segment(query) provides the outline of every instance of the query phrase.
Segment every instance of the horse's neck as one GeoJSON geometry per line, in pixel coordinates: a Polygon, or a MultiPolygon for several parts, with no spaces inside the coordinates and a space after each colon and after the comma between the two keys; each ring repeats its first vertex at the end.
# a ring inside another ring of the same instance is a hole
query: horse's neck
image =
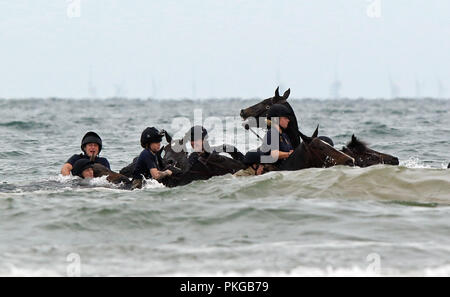
{"type": "Polygon", "coordinates": [[[284,163],[280,169],[285,170],[296,170],[303,169],[311,167],[310,165],[311,157],[310,150],[307,149],[304,143],[301,143],[294,151],[291,155],[284,163]]]}

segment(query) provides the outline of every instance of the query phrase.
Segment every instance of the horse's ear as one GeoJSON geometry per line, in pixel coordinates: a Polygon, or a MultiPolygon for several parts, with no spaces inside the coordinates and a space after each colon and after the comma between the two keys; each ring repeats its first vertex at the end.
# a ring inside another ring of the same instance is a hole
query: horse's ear
{"type": "Polygon", "coordinates": [[[352,142],[357,142],[357,139],[353,133],[352,138],[352,142]]]}
{"type": "Polygon", "coordinates": [[[165,135],[166,141],[170,144],[172,142],[172,138],[166,131],[165,135]]]}
{"type": "Polygon", "coordinates": [[[286,91],[285,92],[282,97],[286,100],[287,100],[290,94],[290,88],[286,91]]]}
{"type": "Polygon", "coordinates": [[[279,92],[279,87],[277,87],[277,89],[275,91],[275,98],[276,98],[280,97],[279,92]]]}
{"type": "Polygon", "coordinates": [[[317,138],[318,134],[319,126],[318,124],[317,127],[312,136],[313,140],[315,138],[317,138]]]}
{"type": "Polygon", "coordinates": [[[303,142],[304,142],[309,144],[312,140],[313,139],[305,135],[300,131],[298,131],[301,138],[303,142]]]}

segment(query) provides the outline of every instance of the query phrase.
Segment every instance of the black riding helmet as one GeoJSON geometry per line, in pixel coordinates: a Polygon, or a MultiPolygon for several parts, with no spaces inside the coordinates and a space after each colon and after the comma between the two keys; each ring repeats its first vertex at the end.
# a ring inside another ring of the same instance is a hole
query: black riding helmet
{"type": "Polygon", "coordinates": [[[102,149],[102,140],[98,134],[94,132],[90,131],[91,132],[87,132],[82,139],[81,145],[81,149],[84,153],[85,152],[84,147],[89,143],[95,143],[99,145],[99,154],[102,149]]]}
{"type": "Polygon", "coordinates": [[[202,126],[196,125],[197,126],[193,126],[186,134],[185,137],[189,139],[190,141],[201,140],[199,139],[204,140],[207,136],[208,134],[206,129],[202,126]]]}
{"type": "Polygon", "coordinates": [[[275,117],[290,117],[292,114],[292,112],[285,106],[281,104],[273,104],[270,108],[267,114],[267,119],[269,119],[275,117]]]}
{"type": "Polygon", "coordinates": [[[148,127],[142,132],[140,141],[143,148],[146,148],[147,145],[153,143],[160,143],[162,140],[164,133],[159,131],[154,127],[148,127]]]}
{"type": "Polygon", "coordinates": [[[72,175],[82,177],[82,175],[83,171],[89,168],[92,168],[94,163],[87,159],[81,159],[75,162],[71,171],[72,173],[72,175]]]}
{"type": "Polygon", "coordinates": [[[334,147],[334,143],[333,143],[332,139],[326,136],[319,136],[318,138],[325,142],[331,146],[334,147]]]}
{"type": "Polygon", "coordinates": [[[256,151],[250,151],[245,154],[243,161],[244,164],[249,165],[257,164],[261,163],[261,153],[256,151]]]}

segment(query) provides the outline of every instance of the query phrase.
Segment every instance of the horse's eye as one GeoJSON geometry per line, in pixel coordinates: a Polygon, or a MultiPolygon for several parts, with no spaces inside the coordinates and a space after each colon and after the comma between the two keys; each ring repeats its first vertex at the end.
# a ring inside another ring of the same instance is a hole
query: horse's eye
{"type": "Polygon", "coordinates": [[[266,109],[270,109],[270,108],[269,104],[267,107],[266,105],[266,109]]]}

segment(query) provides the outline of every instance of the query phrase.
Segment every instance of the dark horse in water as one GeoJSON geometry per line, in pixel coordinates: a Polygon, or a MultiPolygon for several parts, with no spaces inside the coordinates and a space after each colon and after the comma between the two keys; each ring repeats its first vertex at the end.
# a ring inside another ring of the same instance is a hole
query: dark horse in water
{"type": "MultiPolygon", "coordinates": [[[[211,153],[205,157],[200,157],[198,162],[191,166],[188,161],[188,156],[185,139],[173,140],[168,133],[166,135],[167,145],[162,148],[159,153],[163,162],[162,166],[164,170],[169,169],[174,173],[160,181],[167,187],[174,187],[188,184],[196,180],[205,180],[215,176],[219,176],[227,174],[232,174],[247,167],[242,162],[243,154],[237,150],[234,146],[226,145],[210,147],[211,153]],[[232,156],[232,158],[220,155],[218,152],[226,152],[232,156]]],[[[120,173],[131,178],[137,158],[135,158],[131,164],[121,170],[120,173]]]]}
{"type": "Polygon", "coordinates": [[[235,147],[227,145],[211,147],[211,152],[208,156],[202,157],[191,167],[189,163],[184,140],[180,139],[171,142],[163,148],[163,165],[175,172],[173,175],[165,178],[161,181],[165,186],[170,187],[185,185],[197,180],[206,180],[212,177],[228,174],[232,174],[247,167],[242,163],[243,155],[235,147]],[[221,152],[224,151],[229,153],[234,158],[230,158],[219,154],[217,151],[221,152]]]}
{"type": "Polygon", "coordinates": [[[289,97],[290,93],[290,88],[281,96],[279,95],[279,86],[275,91],[274,96],[266,99],[261,102],[240,111],[240,115],[244,121],[250,118],[255,118],[257,121],[249,121],[249,126],[252,127],[252,126],[259,127],[261,123],[257,120],[260,118],[266,118],[268,111],[273,104],[281,104],[285,106],[290,110],[292,115],[289,117],[290,121],[286,132],[288,135],[294,148],[296,148],[301,143],[297,119],[293,110],[291,106],[287,101],[289,97]]]}
{"type": "MultiPolygon", "coordinates": [[[[314,167],[328,167],[336,165],[353,165],[353,158],[335,149],[317,137],[318,135],[318,126],[312,137],[307,137],[299,131],[297,118],[291,106],[287,101],[290,94],[290,88],[280,97],[279,88],[276,88],[274,97],[268,98],[250,107],[241,110],[240,114],[243,120],[247,120],[250,118],[265,118],[270,107],[274,104],[281,104],[287,107],[291,112],[290,120],[287,128],[285,131],[288,135],[294,148],[294,153],[287,159],[281,162],[280,167],[281,170],[295,170],[314,167]]],[[[260,122],[258,121],[249,121],[250,126],[260,127],[260,122]]]]}
{"type": "MultiPolygon", "coordinates": [[[[300,138],[305,142],[304,137],[298,128],[297,119],[291,106],[287,101],[290,93],[290,88],[281,97],[279,94],[279,88],[277,88],[274,97],[268,98],[250,107],[241,110],[240,114],[243,119],[266,117],[268,111],[273,104],[284,104],[292,113],[288,127],[286,131],[295,149],[300,143],[300,138]]],[[[387,164],[398,165],[398,158],[372,150],[365,144],[356,139],[356,137],[352,137],[352,141],[349,142],[346,147],[343,148],[342,152],[355,159],[355,165],[362,167],[365,167],[377,164],[387,164]]],[[[256,121],[256,125],[251,122],[248,123],[259,127],[259,121],[256,121]]],[[[320,143],[318,139],[314,141],[315,136],[311,142],[320,143]]],[[[294,169],[297,165],[293,165],[294,169]]]]}
{"type": "Polygon", "coordinates": [[[131,180],[126,176],[122,174],[114,172],[102,165],[98,163],[94,163],[93,166],[94,177],[98,177],[107,176],[107,181],[108,181],[119,186],[120,188],[125,189],[131,189],[131,180]]]}
{"type": "Polygon", "coordinates": [[[361,167],[366,167],[378,164],[399,165],[399,161],[398,158],[388,154],[378,152],[367,147],[367,144],[361,141],[354,136],[356,135],[352,135],[352,139],[347,145],[342,148],[342,151],[355,159],[355,165],[361,167]]]}
{"type": "Polygon", "coordinates": [[[279,167],[280,170],[297,170],[309,168],[325,168],[337,165],[343,165],[354,166],[354,159],[346,154],[337,150],[327,143],[318,137],[318,130],[319,126],[317,126],[316,130],[310,138],[299,131],[302,142],[286,160],[282,161],[279,167]]]}

